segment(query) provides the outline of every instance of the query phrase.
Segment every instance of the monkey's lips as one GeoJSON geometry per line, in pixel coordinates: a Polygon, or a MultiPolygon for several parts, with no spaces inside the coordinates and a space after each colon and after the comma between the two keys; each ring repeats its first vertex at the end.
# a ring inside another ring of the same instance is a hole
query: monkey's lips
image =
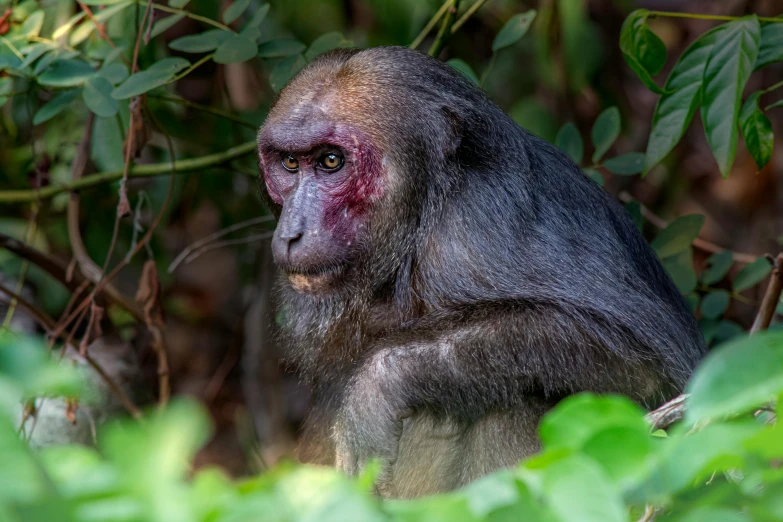
{"type": "Polygon", "coordinates": [[[343,270],[343,266],[334,266],[326,268],[320,268],[316,270],[304,270],[293,268],[283,268],[289,282],[297,292],[315,294],[320,294],[327,293],[335,287],[341,277],[343,270]]]}

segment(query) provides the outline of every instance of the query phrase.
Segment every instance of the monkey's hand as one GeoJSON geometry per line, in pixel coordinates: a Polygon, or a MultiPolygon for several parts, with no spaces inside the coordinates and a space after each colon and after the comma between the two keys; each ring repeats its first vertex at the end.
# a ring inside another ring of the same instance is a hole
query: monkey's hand
{"type": "Polygon", "coordinates": [[[336,448],[336,467],[351,476],[362,472],[370,460],[376,459],[380,460],[382,467],[377,484],[383,494],[383,484],[387,483],[391,468],[396,460],[403,419],[411,415],[408,406],[401,400],[403,396],[399,388],[399,374],[394,371],[391,361],[395,354],[393,349],[386,349],[372,356],[355,376],[348,389],[337,417],[333,432],[336,448]]]}

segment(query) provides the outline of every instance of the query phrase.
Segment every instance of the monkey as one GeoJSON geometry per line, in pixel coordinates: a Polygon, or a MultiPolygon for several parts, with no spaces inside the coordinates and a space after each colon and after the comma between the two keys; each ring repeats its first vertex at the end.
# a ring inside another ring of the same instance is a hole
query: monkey
{"type": "Polygon", "coordinates": [[[287,319],[279,334],[314,396],[312,413],[304,428],[300,459],[334,466],[351,476],[362,472],[373,459],[381,464],[375,487],[381,497],[408,498],[453,490],[497,469],[509,467],[540,449],[536,430],[541,417],[566,396],[582,391],[624,394],[648,409],[678,395],[706,348],[694,317],[671,279],[624,209],[557,148],[520,127],[467,78],[447,64],[402,46],[329,51],[310,62],[281,90],[258,134],[259,169],[265,197],[278,221],[270,246],[280,274],[279,297],[287,319]]]}

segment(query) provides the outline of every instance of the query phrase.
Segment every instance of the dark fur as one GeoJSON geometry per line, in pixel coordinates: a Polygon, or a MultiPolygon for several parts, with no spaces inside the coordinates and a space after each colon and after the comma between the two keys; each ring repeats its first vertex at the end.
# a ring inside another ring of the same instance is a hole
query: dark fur
{"type": "Polygon", "coordinates": [[[535,430],[540,415],[565,395],[585,390],[622,393],[651,408],[680,392],[705,347],[692,314],[656,257],[621,207],[554,146],[524,131],[460,73],[427,56],[401,47],[332,52],[318,58],[286,86],[266,125],[286,128],[286,111],[304,93],[315,93],[315,101],[336,94],[332,112],[366,130],[386,156],[389,179],[403,178],[371,212],[369,236],[342,287],[327,295],[299,294],[282,284],[289,325],[285,335],[318,397],[304,452],[311,461],[332,462],[336,445],[338,467],[352,474],[375,456],[387,463],[378,488],[388,496],[412,496],[454,488],[500,466],[508,466],[537,449],[535,430]]]}

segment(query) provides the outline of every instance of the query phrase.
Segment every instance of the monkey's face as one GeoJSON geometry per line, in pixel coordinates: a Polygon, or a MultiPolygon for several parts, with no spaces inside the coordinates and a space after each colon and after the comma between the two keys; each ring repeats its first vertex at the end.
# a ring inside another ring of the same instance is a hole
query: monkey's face
{"type": "Polygon", "coordinates": [[[293,287],[299,292],[322,293],[330,291],[344,277],[366,248],[368,215],[383,193],[381,156],[366,132],[352,124],[338,122],[317,105],[304,102],[293,106],[281,115],[279,111],[268,120],[259,134],[260,161],[267,190],[272,200],[283,208],[271,243],[276,264],[284,271],[293,287]]]}

